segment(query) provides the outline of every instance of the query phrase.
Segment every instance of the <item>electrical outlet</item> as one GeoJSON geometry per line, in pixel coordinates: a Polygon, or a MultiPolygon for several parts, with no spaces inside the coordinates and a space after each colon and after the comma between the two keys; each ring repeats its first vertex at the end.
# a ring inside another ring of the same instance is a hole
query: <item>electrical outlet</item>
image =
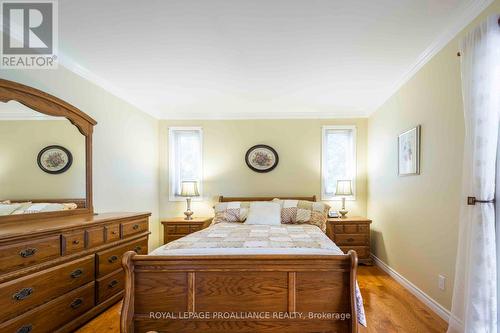
{"type": "Polygon", "coordinates": [[[446,277],[442,275],[438,275],[438,286],[440,290],[445,290],[445,287],[446,277]]]}

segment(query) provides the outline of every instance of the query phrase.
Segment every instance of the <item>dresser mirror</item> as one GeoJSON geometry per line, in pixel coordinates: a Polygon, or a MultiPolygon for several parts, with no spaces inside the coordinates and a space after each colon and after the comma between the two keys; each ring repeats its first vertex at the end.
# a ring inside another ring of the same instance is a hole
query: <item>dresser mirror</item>
{"type": "Polygon", "coordinates": [[[54,97],[32,88],[0,79],[0,220],[10,220],[38,218],[61,215],[92,213],[91,154],[91,142],[92,128],[95,122],[81,111],[54,97]]]}

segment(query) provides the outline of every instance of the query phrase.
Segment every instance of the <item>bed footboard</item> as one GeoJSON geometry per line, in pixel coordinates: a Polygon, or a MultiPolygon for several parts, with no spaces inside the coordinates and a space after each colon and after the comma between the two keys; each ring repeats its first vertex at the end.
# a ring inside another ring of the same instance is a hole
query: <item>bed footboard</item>
{"type": "Polygon", "coordinates": [[[282,332],[297,333],[318,332],[357,333],[357,320],[355,308],[355,292],[357,257],[353,250],[346,255],[332,256],[302,255],[195,256],[156,256],[138,255],[134,252],[127,252],[122,259],[126,275],[125,293],[121,316],[121,333],[170,332],[226,333],[282,332]]]}

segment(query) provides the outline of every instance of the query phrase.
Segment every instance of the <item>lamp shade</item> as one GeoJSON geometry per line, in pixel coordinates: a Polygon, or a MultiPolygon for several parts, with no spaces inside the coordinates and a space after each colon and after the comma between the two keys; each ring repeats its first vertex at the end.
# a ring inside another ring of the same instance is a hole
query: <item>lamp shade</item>
{"type": "Polygon", "coordinates": [[[180,196],[185,197],[195,197],[200,195],[198,190],[197,181],[182,181],[181,186],[181,191],[180,196]]]}
{"type": "Polygon", "coordinates": [[[338,180],[335,194],[337,196],[348,196],[353,195],[352,190],[352,184],[351,180],[338,180]]]}

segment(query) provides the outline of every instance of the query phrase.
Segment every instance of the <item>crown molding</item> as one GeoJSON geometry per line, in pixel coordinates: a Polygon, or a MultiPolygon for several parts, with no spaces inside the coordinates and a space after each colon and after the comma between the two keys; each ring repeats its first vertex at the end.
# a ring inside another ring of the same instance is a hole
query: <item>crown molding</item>
{"type": "Polygon", "coordinates": [[[375,112],[381,107],[406,83],[426,64],[450,42],[454,38],[463,30],[480,14],[491,4],[495,1],[493,0],[470,0],[468,4],[464,9],[460,15],[456,16],[451,25],[440,35],[420,54],[415,63],[408,67],[401,77],[391,88],[388,95],[379,102],[368,114],[368,117],[375,112]]]}
{"type": "Polygon", "coordinates": [[[143,112],[157,119],[160,119],[160,114],[151,110],[147,110],[132,98],[129,96],[131,95],[124,92],[108,81],[84,67],[70,57],[65,54],[61,51],[59,51],[59,64],[75,74],[83,78],[118,98],[131,105],[143,112]]]}
{"type": "Polygon", "coordinates": [[[329,112],[281,112],[277,113],[263,112],[256,112],[252,113],[219,113],[221,114],[213,113],[209,114],[199,113],[178,113],[172,114],[168,113],[162,114],[161,120],[237,120],[282,119],[333,119],[366,118],[369,116],[365,113],[351,113],[329,112]]]}

